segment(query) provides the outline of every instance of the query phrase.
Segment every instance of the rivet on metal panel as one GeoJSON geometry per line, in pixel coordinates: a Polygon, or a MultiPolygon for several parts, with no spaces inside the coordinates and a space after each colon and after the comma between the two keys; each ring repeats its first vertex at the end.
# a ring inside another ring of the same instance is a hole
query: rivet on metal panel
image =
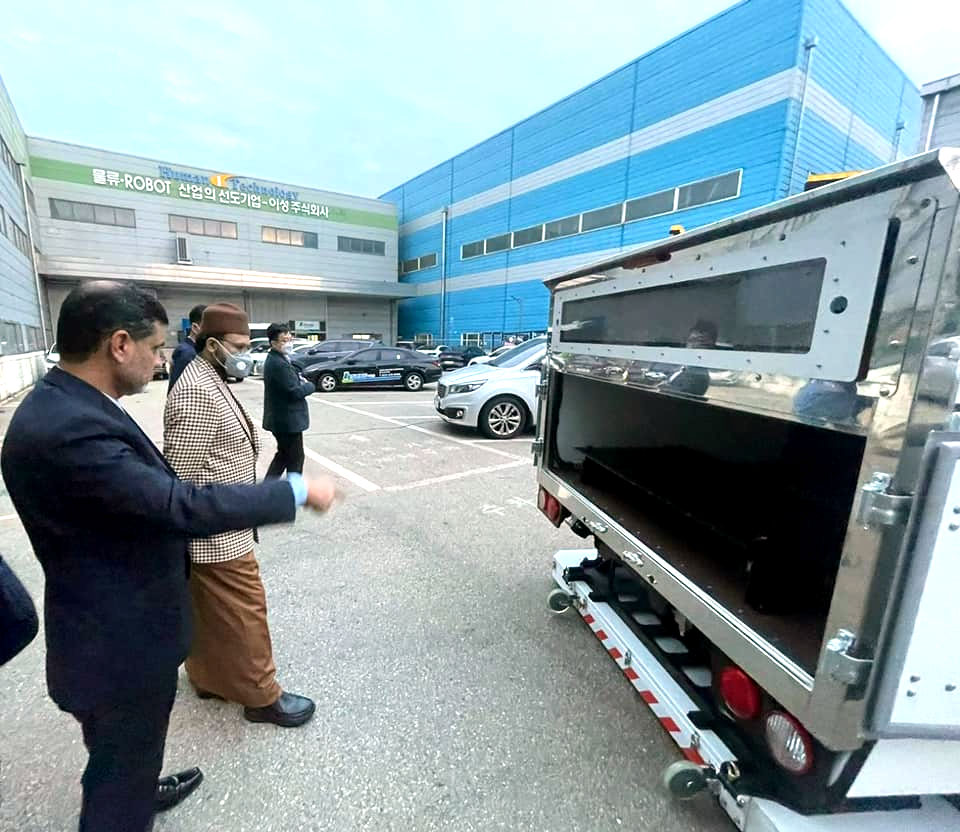
{"type": "Polygon", "coordinates": [[[912,690],[907,690],[906,692],[906,696],[909,697],[914,697],[916,696],[916,692],[912,690]]]}
{"type": "Polygon", "coordinates": [[[887,398],[893,395],[893,389],[888,387],[882,387],[879,392],[881,397],[887,398]]]}
{"type": "Polygon", "coordinates": [[[698,254],[696,256],[696,260],[699,261],[702,259],[702,255],[698,254]]]}
{"type": "Polygon", "coordinates": [[[654,584],[656,583],[656,579],[654,575],[648,573],[647,578],[647,579],[650,584],[654,584]]]}
{"type": "Polygon", "coordinates": [[[957,690],[957,686],[954,684],[947,684],[945,687],[945,691],[948,692],[953,692],[957,690]]]}
{"type": "Polygon", "coordinates": [[[920,681],[920,677],[916,675],[912,675],[909,680],[913,683],[916,683],[920,681]]]}
{"type": "Polygon", "coordinates": [[[928,198],[924,198],[926,199],[923,199],[920,206],[922,208],[926,208],[930,206],[931,200],[928,198]]]}
{"type": "Polygon", "coordinates": [[[780,241],[785,241],[786,239],[786,234],[781,234],[779,238],[780,241]]]}
{"type": "Polygon", "coordinates": [[[912,265],[916,264],[919,260],[918,256],[916,255],[910,255],[907,259],[907,263],[912,265]]]}
{"type": "Polygon", "coordinates": [[[958,505],[953,507],[953,513],[956,514],[960,515],[960,505],[958,505]]]}
{"type": "Polygon", "coordinates": [[[736,802],[739,807],[743,807],[747,805],[748,799],[745,795],[740,795],[736,797],[736,802]]]}
{"type": "Polygon", "coordinates": [[[950,531],[956,531],[960,528],[960,524],[956,523],[951,523],[948,527],[950,531]]]}
{"type": "Polygon", "coordinates": [[[690,747],[696,749],[700,747],[701,743],[701,737],[699,733],[694,732],[691,736],[690,741],[690,747]]]}

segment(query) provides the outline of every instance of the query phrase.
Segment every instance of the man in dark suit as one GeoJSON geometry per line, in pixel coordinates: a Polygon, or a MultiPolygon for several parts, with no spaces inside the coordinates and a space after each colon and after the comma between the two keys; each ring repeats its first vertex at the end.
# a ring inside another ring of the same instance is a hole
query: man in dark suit
{"type": "Polygon", "coordinates": [[[273,434],[277,443],[277,451],[266,474],[267,479],[280,477],[284,471],[302,473],[304,463],[303,432],[309,428],[309,413],[306,397],[315,392],[315,386],[300,375],[289,360],[289,348],[292,338],[289,327],[281,324],[270,324],[267,333],[271,348],[264,365],[264,405],[263,428],[273,434]]]}
{"type": "Polygon", "coordinates": [[[164,340],[167,313],[150,293],[129,284],[102,281],[83,284],[68,295],[59,314],[57,337],[61,359],[19,406],[8,428],[0,459],[6,486],[45,573],[45,623],[48,689],[53,701],[80,721],[89,758],[82,780],[81,832],[143,832],[152,828],[154,812],[177,804],[203,777],[197,768],[158,782],[171,707],[176,693],[178,668],[188,652],[191,638],[188,543],[191,538],[293,520],[298,504],[325,511],[335,496],[332,481],[319,479],[309,484],[299,477],[253,485],[215,485],[200,487],[180,481],[158,450],[121,406],[120,397],[142,391],[152,378],[154,362],[164,340]]]}
{"type": "Polygon", "coordinates": [[[189,313],[190,332],[187,336],[175,349],[172,355],[168,388],[168,392],[171,390],[187,365],[196,357],[196,341],[199,331],[205,306],[201,304],[193,307],[189,313]]]}

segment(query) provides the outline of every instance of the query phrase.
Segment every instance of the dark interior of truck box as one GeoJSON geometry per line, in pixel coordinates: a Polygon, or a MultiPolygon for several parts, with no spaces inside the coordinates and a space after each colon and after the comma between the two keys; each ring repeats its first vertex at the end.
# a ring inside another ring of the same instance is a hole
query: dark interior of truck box
{"type": "Polygon", "coordinates": [[[815,670],[864,449],[864,437],[712,405],[705,401],[671,396],[564,374],[551,418],[551,469],[788,656],[811,673],[815,670]]]}

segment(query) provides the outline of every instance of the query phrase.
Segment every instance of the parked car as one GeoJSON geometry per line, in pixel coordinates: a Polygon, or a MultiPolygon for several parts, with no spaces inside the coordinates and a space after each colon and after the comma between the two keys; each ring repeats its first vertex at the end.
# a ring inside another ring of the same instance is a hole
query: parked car
{"type": "Polygon", "coordinates": [[[57,344],[53,344],[45,355],[45,365],[46,371],[48,371],[58,364],[60,359],[59,352],[57,344]]]}
{"type": "Polygon", "coordinates": [[[161,350],[157,355],[154,366],[153,380],[166,380],[170,378],[171,360],[171,350],[161,350]]]}
{"type": "Polygon", "coordinates": [[[328,362],[313,365],[303,372],[305,377],[316,385],[318,392],[329,393],[340,387],[359,385],[380,385],[401,386],[412,392],[421,390],[425,384],[434,382],[441,378],[442,372],[437,361],[414,351],[393,348],[381,347],[360,350],[328,362]]]}
{"type": "Polygon", "coordinates": [[[334,362],[363,348],[381,345],[379,341],[366,341],[347,339],[340,340],[329,340],[317,343],[313,342],[309,345],[295,349],[291,358],[292,362],[302,373],[315,364],[334,362]]]}
{"type": "Polygon", "coordinates": [[[504,344],[499,347],[488,354],[477,356],[469,360],[469,365],[488,363],[493,359],[501,356],[520,345],[514,344],[504,344]]]}
{"type": "Polygon", "coordinates": [[[482,348],[475,346],[462,347],[452,348],[440,354],[439,359],[440,366],[444,371],[448,371],[460,368],[468,365],[471,361],[471,359],[486,355],[486,353],[482,348]]]}
{"type": "MultiPolygon", "coordinates": [[[[251,342],[251,347],[250,351],[252,360],[252,366],[251,375],[255,377],[260,377],[263,373],[263,368],[271,348],[268,340],[264,339],[256,339],[257,342],[264,341],[266,343],[255,343],[251,342]]],[[[298,348],[308,348],[317,345],[317,342],[309,341],[305,339],[294,339],[292,342],[295,351],[298,348]]]]}
{"type": "Polygon", "coordinates": [[[446,345],[436,345],[438,346],[421,347],[416,350],[424,355],[428,355],[434,357],[438,357],[442,354],[452,349],[454,349],[446,345]]]}
{"type": "Polygon", "coordinates": [[[469,366],[444,375],[439,383],[435,404],[438,413],[448,424],[463,425],[476,428],[491,439],[513,439],[528,427],[535,425],[537,412],[536,390],[541,374],[541,366],[546,354],[546,337],[535,339],[518,346],[485,364],[469,366]]]}

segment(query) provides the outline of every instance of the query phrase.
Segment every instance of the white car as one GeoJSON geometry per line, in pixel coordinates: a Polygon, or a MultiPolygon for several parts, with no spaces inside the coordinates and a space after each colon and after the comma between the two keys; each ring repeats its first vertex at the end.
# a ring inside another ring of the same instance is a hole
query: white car
{"type": "Polygon", "coordinates": [[[473,358],[469,361],[469,365],[484,364],[488,363],[494,359],[499,357],[507,352],[514,349],[518,346],[522,346],[522,344],[504,344],[486,355],[478,356],[473,358]]]}
{"type": "MultiPolygon", "coordinates": [[[[271,349],[269,340],[265,338],[260,338],[251,340],[251,347],[250,351],[252,360],[251,376],[260,377],[263,373],[263,368],[267,357],[271,349]]],[[[306,346],[316,343],[305,339],[295,339],[291,342],[294,349],[302,346],[306,346]]]]}
{"type": "Polygon", "coordinates": [[[55,343],[46,354],[45,359],[45,368],[47,372],[58,364],[60,359],[58,347],[55,343]]]}
{"type": "Polygon", "coordinates": [[[536,391],[541,375],[541,366],[546,354],[546,338],[539,338],[517,346],[485,364],[468,366],[443,375],[439,383],[435,404],[438,413],[447,423],[477,428],[487,437],[501,440],[514,438],[526,428],[535,425],[537,413],[537,398],[536,391]]]}
{"type": "Polygon", "coordinates": [[[450,350],[451,348],[445,345],[439,345],[434,347],[426,347],[418,348],[416,352],[436,358],[443,352],[450,350]]]}

